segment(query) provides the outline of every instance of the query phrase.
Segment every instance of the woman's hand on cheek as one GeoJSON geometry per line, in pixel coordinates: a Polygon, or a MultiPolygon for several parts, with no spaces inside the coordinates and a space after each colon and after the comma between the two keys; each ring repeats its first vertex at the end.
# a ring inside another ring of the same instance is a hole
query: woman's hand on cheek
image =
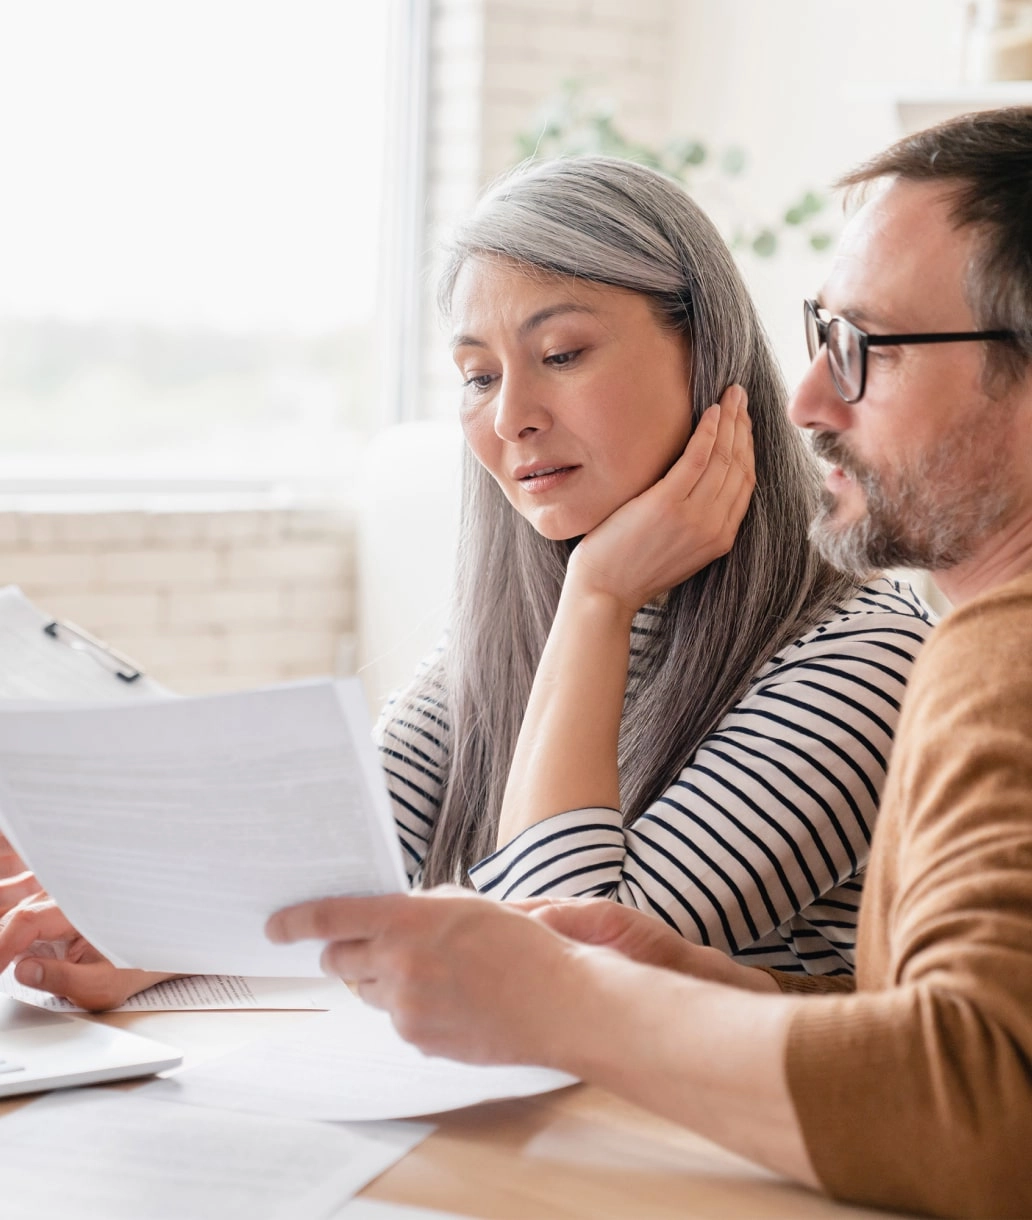
{"type": "Polygon", "coordinates": [[[755,482],[752,432],[744,389],[737,385],[727,388],[720,401],[705,412],[682,454],[662,479],[625,504],[583,538],[571,556],[568,582],[582,594],[601,593],[615,598],[631,612],[684,581],[730,550],[749,504],[755,482]]]}

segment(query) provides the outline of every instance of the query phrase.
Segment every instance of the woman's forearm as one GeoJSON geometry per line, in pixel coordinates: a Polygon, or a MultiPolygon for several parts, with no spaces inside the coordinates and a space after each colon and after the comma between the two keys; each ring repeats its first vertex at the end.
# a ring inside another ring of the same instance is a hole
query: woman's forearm
{"type": "Polygon", "coordinates": [[[595,806],[619,809],[618,739],[628,670],[632,613],[616,599],[602,593],[582,594],[566,585],[534,681],[513,760],[499,821],[499,848],[527,828],[565,810],[595,806]]]}

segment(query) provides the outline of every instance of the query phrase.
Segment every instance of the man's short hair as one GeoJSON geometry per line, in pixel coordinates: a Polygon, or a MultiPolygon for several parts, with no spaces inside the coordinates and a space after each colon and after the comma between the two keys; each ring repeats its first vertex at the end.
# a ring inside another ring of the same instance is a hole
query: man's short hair
{"type": "Polygon", "coordinates": [[[979,329],[1011,329],[1020,336],[1013,342],[987,344],[988,380],[1001,376],[1008,382],[1024,375],[1032,361],[1032,107],[1014,107],[967,114],[904,138],[842,177],[836,185],[850,190],[886,177],[905,181],[939,183],[951,196],[951,218],[958,228],[969,224],[981,232],[980,252],[969,270],[966,295],[979,329]]]}

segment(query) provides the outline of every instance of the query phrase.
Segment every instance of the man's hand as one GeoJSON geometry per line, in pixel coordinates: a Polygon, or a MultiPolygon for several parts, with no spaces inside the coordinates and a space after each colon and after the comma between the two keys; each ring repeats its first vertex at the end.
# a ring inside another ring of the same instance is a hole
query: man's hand
{"type": "Polygon", "coordinates": [[[355,984],[364,1001],[389,1012],[401,1036],[427,1052],[476,1063],[526,1063],[561,1067],[568,1059],[564,1029],[576,1029],[582,1000],[577,982],[581,955],[602,952],[575,945],[520,911],[452,886],[410,894],[320,900],[280,911],[269,920],[266,933],[278,944],[313,938],[328,941],[322,956],[323,969],[355,984]]]}
{"type": "Polygon", "coordinates": [[[23,901],[0,921],[0,972],[16,961],[15,978],[24,985],[65,997],[81,1007],[96,1011],[117,1007],[138,992],[173,975],[116,968],[74,929],[54,901],[45,894],[40,893],[23,901]],[[43,943],[55,946],[64,956],[44,956],[43,943]]]}
{"type": "Polygon", "coordinates": [[[777,991],[777,986],[767,973],[736,964],[720,950],[691,943],[658,919],[641,911],[600,898],[575,899],[537,899],[510,904],[528,911],[531,916],[568,939],[613,950],[637,962],[748,990],[777,991]]]}
{"type": "Polygon", "coordinates": [[[752,430],[744,388],[736,385],[727,388],[719,403],[705,411],[683,453],[663,478],[617,510],[587,534],[572,553],[567,581],[583,593],[602,593],[615,598],[630,615],[651,600],[692,576],[731,549],[751,498],[755,482],[752,430]]]}

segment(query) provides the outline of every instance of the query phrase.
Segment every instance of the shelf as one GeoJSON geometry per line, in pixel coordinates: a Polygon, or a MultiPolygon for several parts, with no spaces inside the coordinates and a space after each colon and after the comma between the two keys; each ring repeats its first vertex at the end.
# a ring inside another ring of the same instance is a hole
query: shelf
{"type": "Polygon", "coordinates": [[[903,133],[909,133],[967,112],[1014,105],[1032,105],[1032,80],[953,84],[953,86],[935,85],[908,87],[897,91],[895,102],[898,123],[903,133]]]}

